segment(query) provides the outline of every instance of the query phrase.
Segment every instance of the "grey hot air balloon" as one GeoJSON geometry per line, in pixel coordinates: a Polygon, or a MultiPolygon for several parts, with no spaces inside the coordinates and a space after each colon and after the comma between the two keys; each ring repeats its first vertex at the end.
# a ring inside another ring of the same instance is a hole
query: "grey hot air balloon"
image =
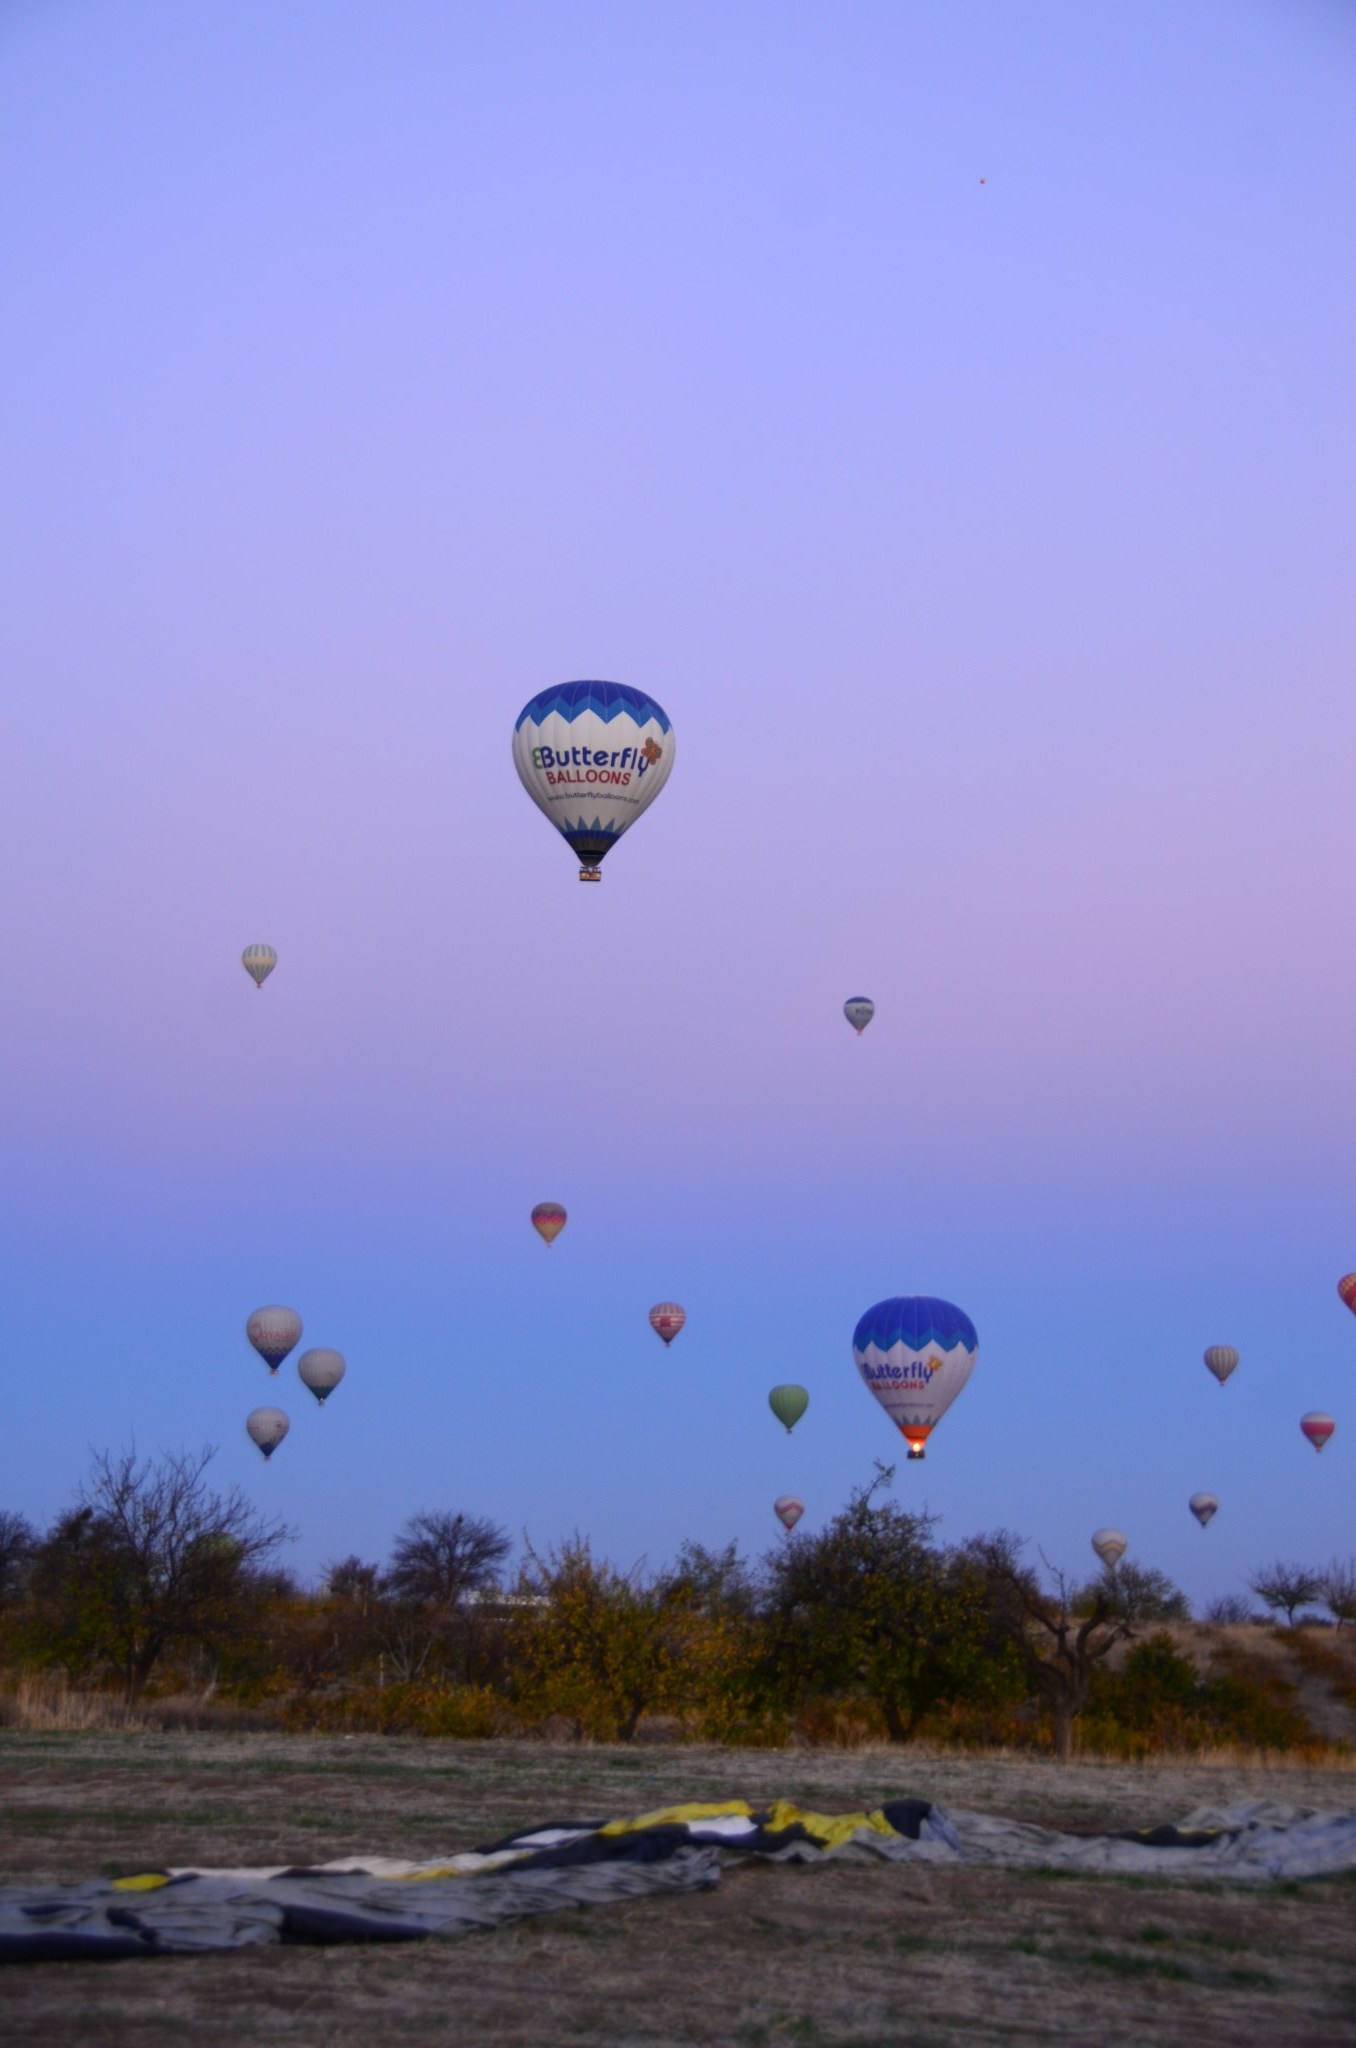
{"type": "Polygon", "coordinates": [[[1188,1504],[1190,1511],[1200,1523],[1203,1528],[1207,1526],[1218,1510],[1219,1504],[1217,1497],[1207,1492],[1197,1492],[1191,1496],[1188,1504]]]}
{"type": "Polygon", "coordinates": [[[264,982],[273,971],[277,963],[276,949],[269,945],[260,943],[247,946],[242,953],[242,965],[261,991],[264,982]]]}
{"type": "Polygon", "coordinates": [[[875,1006],[873,1000],[860,996],[847,999],[843,1007],[845,1016],[857,1035],[861,1035],[874,1016],[875,1006]]]}
{"type": "Polygon", "coordinates": [[[280,1305],[269,1305],[255,1310],[249,1317],[245,1326],[248,1340],[265,1361],[274,1374],[298,1342],[303,1330],[302,1318],[294,1309],[280,1305]]]}
{"type": "Polygon", "coordinates": [[[297,1363],[298,1374],[302,1382],[322,1406],[347,1371],[344,1357],[336,1350],[325,1347],[315,1347],[303,1353],[297,1363]]]}
{"type": "Polygon", "coordinates": [[[268,1406],[255,1409],[247,1416],[246,1425],[248,1433],[267,1461],[291,1428],[289,1419],[285,1412],[275,1407],[268,1406]]]}
{"type": "Polygon", "coordinates": [[[1094,1532],[1091,1542],[1094,1550],[1105,1566],[1113,1567],[1124,1553],[1127,1547],[1127,1539],[1123,1532],[1112,1528],[1101,1528],[1094,1532]]]}
{"type": "Polygon", "coordinates": [[[1212,1345],[1204,1352],[1204,1361],[1207,1367],[1221,1385],[1227,1380],[1239,1363],[1239,1353],[1233,1347],[1225,1345],[1212,1345]]]}

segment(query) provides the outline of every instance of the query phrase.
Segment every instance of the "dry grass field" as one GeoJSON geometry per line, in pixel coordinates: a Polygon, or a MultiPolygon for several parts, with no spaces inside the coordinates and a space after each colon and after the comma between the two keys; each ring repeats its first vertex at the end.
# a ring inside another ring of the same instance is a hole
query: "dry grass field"
{"type": "MultiPolygon", "coordinates": [[[[454,1943],[271,1949],[207,1959],[13,1967],[0,1982],[0,2041],[137,2048],[265,2044],[542,2043],[911,2044],[1087,2043],[1222,2048],[1250,2038],[1295,2048],[1356,2044],[1356,1881],[1328,1880],[1244,1890],[1219,1884],[919,1868],[748,1867],[729,1871],[716,1892],[562,1915],[454,1943]]],[[[677,1799],[789,1795],[824,1811],[907,1795],[1072,1828],[1149,1825],[1201,1805],[1261,1796],[1334,1807],[1356,1802],[1356,1775],[1340,1770],[1219,1764],[1109,1765],[871,1750],[778,1752],[187,1734],[27,1733],[0,1733],[3,1875],[69,1880],[167,1863],[307,1862],[361,1850],[418,1858],[469,1847],[536,1820],[634,1812],[677,1799]]]]}

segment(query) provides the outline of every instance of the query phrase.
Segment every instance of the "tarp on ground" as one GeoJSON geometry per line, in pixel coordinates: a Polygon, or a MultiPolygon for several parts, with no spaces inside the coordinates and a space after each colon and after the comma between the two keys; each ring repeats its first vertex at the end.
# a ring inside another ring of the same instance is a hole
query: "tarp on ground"
{"type": "Polygon", "coordinates": [[[233,1869],[169,1868],[74,1886],[0,1885],[0,1962],[221,1952],[265,1943],[446,1938],[557,1910],[708,1888],[718,1882],[723,1866],[749,1858],[810,1863],[843,1860],[1060,1869],[1073,1872],[1197,1877],[1244,1882],[1314,1877],[1356,1870],[1356,1815],[1267,1802],[1196,1810],[1177,1823],[1142,1831],[1078,1834],[903,1798],[868,1812],[822,1815],[782,1800],[760,1808],[743,1801],[679,1805],[620,1820],[552,1822],[473,1851],[422,1862],[362,1855],[308,1867],[233,1869]]]}

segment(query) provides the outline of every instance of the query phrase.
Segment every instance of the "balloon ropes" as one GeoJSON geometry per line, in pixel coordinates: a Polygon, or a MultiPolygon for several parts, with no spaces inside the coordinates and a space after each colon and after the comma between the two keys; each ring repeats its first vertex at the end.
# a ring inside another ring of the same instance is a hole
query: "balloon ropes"
{"type": "Polygon", "coordinates": [[[554,1202],[543,1202],[536,1204],[531,1212],[531,1224],[549,1247],[563,1229],[568,1219],[564,1206],[554,1202]]]}
{"type": "Polygon", "coordinates": [[[853,1353],[861,1378],[908,1441],[908,1459],[922,1459],[932,1430],[968,1381],[977,1359],[978,1336],[968,1316],[952,1304],[931,1296],[894,1297],[877,1303],[862,1316],[853,1335],[853,1353]]]}
{"type": "Polygon", "coordinates": [[[303,1327],[302,1318],[294,1309],[279,1305],[270,1305],[254,1310],[246,1322],[246,1334],[250,1343],[268,1365],[270,1372],[275,1373],[300,1339],[303,1327]]]}
{"type": "Polygon", "coordinates": [[[648,1318],[651,1327],[662,1340],[667,1348],[684,1327],[687,1317],[682,1306],[674,1302],[662,1302],[651,1308],[648,1318]]]}
{"type": "Polygon", "coordinates": [[[1094,1532],[1091,1541],[1094,1551],[1105,1566],[1110,1569],[1117,1563],[1127,1548],[1127,1539],[1123,1532],[1110,1528],[1103,1528],[1094,1532]]]}
{"type": "Polygon", "coordinates": [[[264,944],[246,946],[242,954],[242,965],[260,990],[277,963],[277,954],[272,946],[264,944]]]}
{"type": "Polygon", "coordinates": [[[772,1388],[767,1398],[773,1415],[784,1425],[789,1435],[804,1414],[809,1404],[809,1394],[803,1387],[793,1384],[782,1384],[772,1388]]]}
{"type": "Polygon", "coordinates": [[[580,861],[580,881],[599,882],[601,860],[657,796],[667,780],[674,760],[674,737],[668,716],[651,696],[627,686],[607,681],[574,681],[539,692],[519,714],[514,733],[513,758],[519,776],[530,797],[566,840],[580,861]]]}
{"type": "Polygon", "coordinates": [[[859,996],[847,999],[843,1007],[845,1018],[860,1037],[875,1014],[875,1005],[870,999],[859,996]]]}
{"type": "Polygon", "coordinates": [[[1225,1345],[1215,1345],[1207,1348],[1204,1354],[1204,1363],[1222,1386],[1239,1364],[1239,1353],[1233,1347],[1225,1345]]]}

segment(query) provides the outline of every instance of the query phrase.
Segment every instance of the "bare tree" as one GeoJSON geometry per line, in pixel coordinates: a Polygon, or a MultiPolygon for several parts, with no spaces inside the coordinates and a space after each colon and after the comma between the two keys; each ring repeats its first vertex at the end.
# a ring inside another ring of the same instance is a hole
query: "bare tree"
{"type": "Polygon", "coordinates": [[[22,1515],[6,1510],[0,1510],[0,1608],[13,1604],[22,1598],[39,1544],[37,1533],[22,1515]]]}
{"type": "Polygon", "coordinates": [[[1313,1568],[1278,1560],[1270,1566],[1259,1571],[1247,1582],[1254,1593],[1273,1611],[1284,1611],[1289,1625],[1294,1627],[1299,1611],[1320,1601],[1324,1593],[1323,1574],[1313,1568]]]}
{"type": "Polygon", "coordinates": [[[1021,1541],[1004,1530],[965,1546],[985,1576],[995,1600],[995,1617],[1004,1635],[1020,1654],[1030,1683],[1049,1708],[1052,1716],[1054,1754],[1063,1762],[1072,1758],[1075,1720],[1086,1704],[1095,1667],[1119,1641],[1134,1635],[1137,1617],[1131,1597],[1107,1581],[1081,1596],[1064,1572],[1049,1566],[1054,1591],[1044,1591],[1034,1572],[1020,1561],[1021,1541]]]}
{"type": "Polygon", "coordinates": [[[508,1534],[487,1519],[456,1513],[423,1512],[410,1517],[394,1546],[386,1587],[396,1598],[422,1606],[451,1610],[472,1593],[482,1592],[497,1581],[498,1569],[511,1550],[508,1534]]]}
{"type": "Polygon", "coordinates": [[[1253,1610],[1245,1597],[1236,1593],[1215,1596],[1204,1609],[1204,1621],[1214,1625],[1244,1625],[1253,1620],[1253,1610]]]}
{"type": "Polygon", "coordinates": [[[1321,1576],[1320,1596],[1322,1603],[1332,1615],[1338,1629],[1346,1622],[1356,1621],[1356,1558],[1350,1557],[1344,1561],[1334,1559],[1321,1576]]]}
{"type": "Polygon", "coordinates": [[[238,1486],[223,1494],[210,1490],[205,1477],[214,1449],[140,1461],[134,1451],[96,1455],[78,1508],[60,1519],[39,1550],[34,1570],[34,1594],[49,1647],[71,1667],[110,1662],[119,1672],[127,1702],[135,1703],[164,1654],[173,1647],[217,1648],[230,1638],[247,1607],[258,1569],[289,1533],[282,1523],[263,1520],[238,1486]]]}

